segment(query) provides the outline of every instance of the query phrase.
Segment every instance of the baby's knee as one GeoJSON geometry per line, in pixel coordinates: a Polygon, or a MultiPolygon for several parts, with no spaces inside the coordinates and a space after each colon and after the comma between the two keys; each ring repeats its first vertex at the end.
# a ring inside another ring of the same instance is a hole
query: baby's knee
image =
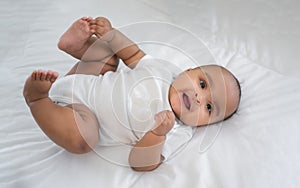
{"type": "Polygon", "coordinates": [[[65,149],[70,152],[76,154],[82,154],[90,152],[92,149],[93,148],[89,146],[89,145],[84,139],[80,138],[78,139],[73,141],[69,144],[68,145],[67,149],[66,147],[65,149]]]}

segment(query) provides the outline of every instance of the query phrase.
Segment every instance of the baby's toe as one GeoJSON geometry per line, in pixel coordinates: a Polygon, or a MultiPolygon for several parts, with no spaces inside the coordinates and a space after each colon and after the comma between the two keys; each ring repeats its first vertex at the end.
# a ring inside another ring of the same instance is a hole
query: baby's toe
{"type": "Polygon", "coordinates": [[[52,72],[50,79],[51,84],[52,83],[55,82],[58,77],[58,73],[56,72],[52,72]]]}
{"type": "Polygon", "coordinates": [[[41,80],[42,71],[41,70],[37,70],[36,73],[36,80],[41,80]]]}
{"type": "Polygon", "coordinates": [[[41,80],[42,81],[46,80],[46,78],[47,72],[45,71],[41,71],[40,81],[41,80]]]}
{"type": "Polygon", "coordinates": [[[37,71],[33,71],[31,75],[31,78],[34,80],[38,79],[37,78],[37,71]]]}
{"type": "Polygon", "coordinates": [[[45,80],[47,81],[51,81],[50,80],[52,76],[52,74],[53,72],[49,70],[48,69],[45,80]]]}

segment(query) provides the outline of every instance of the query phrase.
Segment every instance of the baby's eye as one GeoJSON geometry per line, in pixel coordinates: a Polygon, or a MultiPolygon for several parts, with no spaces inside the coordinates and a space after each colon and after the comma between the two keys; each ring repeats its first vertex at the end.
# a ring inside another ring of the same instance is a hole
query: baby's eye
{"type": "Polygon", "coordinates": [[[212,111],[212,105],[211,104],[207,104],[206,107],[209,113],[209,115],[212,111]]]}
{"type": "Polygon", "coordinates": [[[200,80],[200,86],[203,90],[206,86],[206,82],[202,80],[200,80]]]}

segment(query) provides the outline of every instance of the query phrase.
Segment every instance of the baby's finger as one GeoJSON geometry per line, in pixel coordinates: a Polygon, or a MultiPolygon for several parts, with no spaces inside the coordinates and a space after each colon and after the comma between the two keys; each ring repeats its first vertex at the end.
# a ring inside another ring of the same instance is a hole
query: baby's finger
{"type": "Polygon", "coordinates": [[[96,27],[96,25],[90,25],[90,30],[93,30],[95,33],[96,27]]]}
{"type": "Polygon", "coordinates": [[[166,110],[165,113],[167,119],[170,119],[170,116],[169,111],[166,110]]]}
{"type": "Polygon", "coordinates": [[[157,114],[156,114],[154,118],[157,124],[161,124],[165,118],[165,114],[161,112],[157,114]]]}
{"type": "Polygon", "coordinates": [[[94,19],[93,19],[88,23],[91,25],[96,25],[97,23],[98,22],[94,19]]]}
{"type": "Polygon", "coordinates": [[[174,118],[175,120],[175,114],[171,111],[169,111],[168,114],[169,114],[169,118],[173,120],[174,118]]]}
{"type": "Polygon", "coordinates": [[[159,112],[158,115],[157,113],[154,117],[154,119],[157,123],[160,122],[161,122],[161,116],[159,112]]]}
{"type": "Polygon", "coordinates": [[[94,25],[90,27],[90,30],[99,37],[101,37],[102,36],[103,28],[96,25],[94,25]]]}
{"type": "Polygon", "coordinates": [[[102,20],[96,20],[96,24],[100,26],[104,26],[105,24],[106,23],[102,20]]]}

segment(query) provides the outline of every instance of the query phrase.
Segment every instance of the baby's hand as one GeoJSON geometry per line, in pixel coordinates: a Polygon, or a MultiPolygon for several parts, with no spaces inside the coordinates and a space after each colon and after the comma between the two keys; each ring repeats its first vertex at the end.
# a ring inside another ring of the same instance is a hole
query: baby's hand
{"type": "Polygon", "coordinates": [[[90,22],[90,28],[93,33],[99,38],[103,38],[104,37],[108,39],[112,38],[111,37],[106,35],[110,35],[108,34],[113,32],[109,32],[113,30],[112,26],[110,22],[107,18],[102,17],[98,17],[94,19],[90,22]]]}
{"type": "Polygon", "coordinates": [[[156,135],[160,136],[164,136],[173,128],[175,121],[175,116],[173,112],[168,110],[164,110],[166,111],[162,111],[156,114],[154,118],[156,122],[156,127],[151,131],[156,135]]]}

